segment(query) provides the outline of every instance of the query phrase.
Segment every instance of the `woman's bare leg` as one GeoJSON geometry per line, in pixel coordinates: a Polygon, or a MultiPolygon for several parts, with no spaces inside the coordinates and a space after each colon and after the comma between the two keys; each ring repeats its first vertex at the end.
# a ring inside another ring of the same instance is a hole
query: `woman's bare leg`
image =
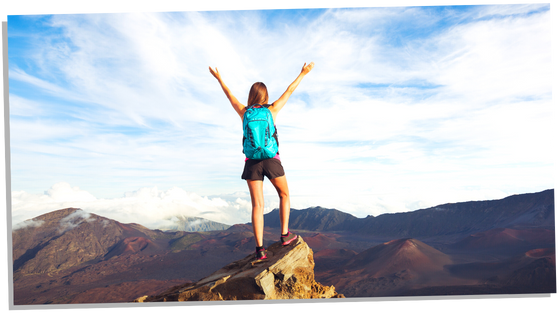
{"type": "Polygon", "coordinates": [[[286,176],[285,176],[278,177],[270,180],[273,185],[277,191],[280,201],[279,207],[279,211],[281,227],[281,234],[287,234],[289,229],[290,204],[290,199],[288,186],[286,176]]]}
{"type": "Polygon", "coordinates": [[[263,246],[263,239],[264,219],[263,215],[264,209],[263,182],[264,181],[258,180],[247,180],[248,185],[250,193],[252,205],[252,223],[255,240],[257,247],[263,246]]]}

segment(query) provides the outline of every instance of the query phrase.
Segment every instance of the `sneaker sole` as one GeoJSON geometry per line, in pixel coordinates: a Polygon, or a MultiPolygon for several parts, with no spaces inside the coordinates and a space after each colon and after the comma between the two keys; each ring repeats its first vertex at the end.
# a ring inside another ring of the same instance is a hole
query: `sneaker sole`
{"type": "Polygon", "coordinates": [[[283,247],[284,246],[289,244],[297,238],[297,235],[296,235],[291,239],[282,243],[283,247]]]}

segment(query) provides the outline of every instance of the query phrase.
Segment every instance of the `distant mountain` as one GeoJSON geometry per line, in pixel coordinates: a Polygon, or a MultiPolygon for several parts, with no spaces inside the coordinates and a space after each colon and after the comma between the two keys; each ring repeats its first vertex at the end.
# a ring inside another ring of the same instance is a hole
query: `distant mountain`
{"type": "Polygon", "coordinates": [[[390,241],[376,246],[360,253],[350,260],[345,266],[340,266],[344,269],[353,270],[361,270],[374,277],[384,276],[402,271],[407,270],[416,274],[422,274],[438,270],[442,270],[445,265],[451,264],[451,259],[445,254],[416,239],[401,239],[390,241]]]}
{"type": "Polygon", "coordinates": [[[245,256],[254,251],[254,243],[252,233],[231,231],[195,232],[151,230],[138,224],[125,224],[75,208],[68,208],[55,211],[36,217],[14,227],[12,234],[14,305],[43,304],[130,302],[141,294],[154,294],[168,287],[199,279],[227,263],[245,256]]]}
{"type": "Polygon", "coordinates": [[[423,237],[459,234],[469,234],[497,228],[545,228],[554,229],[554,189],[536,193],[514,195],[500,200],[482,201],[476,201],[446,204],[426,209],[404,213],[386,214],[375,217],[368,216],[361,222],[361,226],[356,226],[356,231],[363,233],[383,236],[400,237],[423,237]]]}
{"type": "Polygon", "coordinates": [[[122,224],[116,221],[74,208],[67,208],[42,215],[26,222],[34,222],[33,227],[26,227],[14,230],[12,234],[13,246],[14,271],[18,271],[23,274],[49,273],[66,269],[101,257],[107,254],[114,246],[128,238],[136,238],[141,237],[145,239],[153,237],[157,233],[137,224],[122,224]]]}
{"type": "Polygon", "coordinates": [[[452,262],[451,258],[447,255],[416,239],[397,239],[373,247],[356,255],[345,264],[340,266],[335,270],[331,272],[332,276],[327,278],[326,282],[334,284],[340,291],[349,296],[380,296],[394,294],[404,287],[408,287],[412,283],[425,285],[447,273],[444,268],[452,262]]]}
{"type": "MultiPolygon", "coordinates": [[[[333,209],[327,209],[318,207],[291,211],[290,228],[311,231],[343,231],[370,235],[388,238],[414,238],[449,235],[462,236],[498,228],[512,228],[517,229],[542,228],[554,230],[554,189],[543,191],[544,192],[515,195],[500,200],[482,201],[475,201],[445,204],[430,208],[402,213],[385,214],[363,218],[357,218],[349,214],[333,209]]],[[[265,215],[265,227],[280,227],[278,209],[265,215]]]]}
{"type": "MultiPolygon", "coordinates": [[[[335,209],[328,209],[320,207],[314,207],[302,210],[291,209],[289,225],[291,229],[299,230],[318,231],[334,231],[351,230],[361,220],[352,215],[335,209]]],[[[276,209],[265,215],[265,226],[276,228],[280,227],[279,211],[276,209]]]]}
{"type": "Polygon", "coordinates": [[[224,224],[202,218],[196,217],[179,216],[175,216],[173,219],[174,224],[169,226],[161,227],[158,229],[165,230],[170,230],[191,232],[208,231],[213,231],[226,230],[232,226],[224,224]]]}

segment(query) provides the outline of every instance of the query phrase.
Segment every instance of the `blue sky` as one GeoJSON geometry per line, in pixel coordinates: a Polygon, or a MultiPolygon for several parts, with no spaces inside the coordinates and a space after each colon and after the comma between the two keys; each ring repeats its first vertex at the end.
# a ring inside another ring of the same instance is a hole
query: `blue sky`
{"type": "MultiPolygon", "coordinates": [[[[224,223],[243,223],[250,220],[250,201],[245,182],[239,178],[244,163],[241,151],[241,123],[207,67],[217,67],[225,81],[239,99],[245,102],[250,85],[256,81],[266,82],[272,99],[278,98],[299,72],[304,62],[315,62],[315,69],[307,75],[277,118],[282,159],[288,178],[294,209],[316,206],[334,208],[360,216],[409,211],[449,202],[495,199],[518,193],[536,192],[554,187],[551,21],[549,5],[527,5],[382,7],[345,9],[260,10],[90,14],[10,15],[8,21],[12,198],[14,223],[63,207],[73,206],[125,222],[137,222],[150,227],[164,226],[174,214],[201,216],[224,223]]],[[[277,198],[269,182],[265,187],[267,212],[277,207],[277,198]]]]}

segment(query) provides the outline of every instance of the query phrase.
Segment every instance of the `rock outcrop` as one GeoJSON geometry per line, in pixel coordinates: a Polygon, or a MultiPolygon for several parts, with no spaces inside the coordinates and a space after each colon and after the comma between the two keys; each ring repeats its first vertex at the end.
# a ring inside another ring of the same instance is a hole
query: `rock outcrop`
{"type": "Polygon", "coordinates": [[[283,247],[279,241],[267,248],[268,259],[260,262],[254,262],[254,255],[250,255],[240,260],[234,262],[193,284],[189,284],[174,287],[156,296],[144,296],[135,300],[137,302],[180,301],[249,300],[282,299],[309,299],[345,297],[336,293],[333,286],[328,287],[316,282],[314,278],[314,265],[313,252],[301,237],[291,244],[283,247]]]}

